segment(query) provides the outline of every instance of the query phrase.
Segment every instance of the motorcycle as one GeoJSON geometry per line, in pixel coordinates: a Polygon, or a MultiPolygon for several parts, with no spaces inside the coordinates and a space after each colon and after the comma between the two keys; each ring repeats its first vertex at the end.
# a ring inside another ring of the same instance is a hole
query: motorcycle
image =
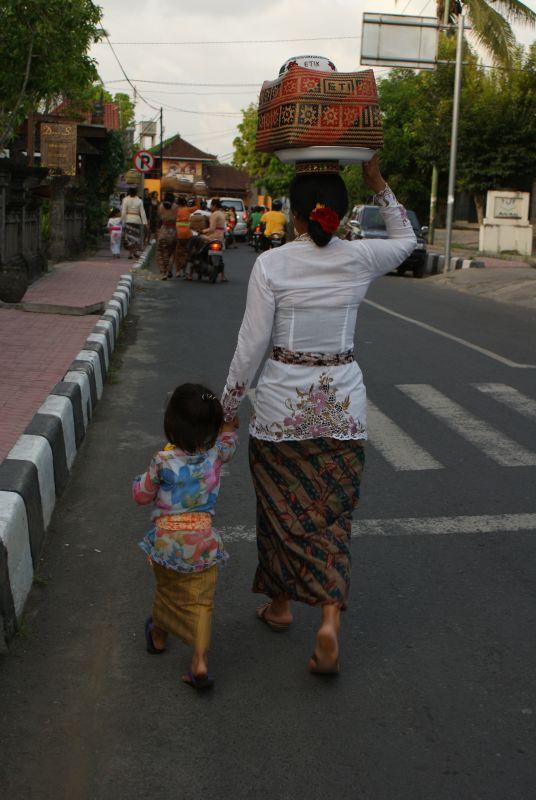
{"type": "Polygon", "coordinates": [[[205,277],[208,277],[210,283],[215,283],[219,274],[223,271],[224,266],[223,257],[223,245],[221,241],[214,240],[208,243],[203,247],[201,251],[195,254],[192,260],[192,272],[196,274],[199,281],[205,277]]]}
{"type": "Polygon", "coordinates": [[[252,235],[251,243],[256,253],[260,252],[262,244],[262,238],[263,234],[261,225],[257,225],[252,235]]]}
{"type": "Polygon", "coordinates": [[[276,248],[282,246],[284,243],[284,234],[274,233],[270,235],[270,249],[276,248]]]}

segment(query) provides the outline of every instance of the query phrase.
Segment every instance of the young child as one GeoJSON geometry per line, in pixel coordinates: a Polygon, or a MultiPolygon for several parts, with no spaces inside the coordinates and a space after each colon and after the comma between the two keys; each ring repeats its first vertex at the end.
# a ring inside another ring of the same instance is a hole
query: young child
{"type": "Polygon", "coordinates": [[[153,457],[146,472],[133,481],[133,497],[139,505],[154,503],[155,508],[152,515],[154,526],[139,544],[148,555],[156,581],[152,616],[146,621],[145,634],[147,650],[152,654],[164,653],[168,634],[176,635],[194,649],[190,669],[181,679],[197,690],[210,688],[214,682],[208,671],[207,657],[210,640],[212,612],[218,569],[228,558],[220,534],[211,526],[215,503],[219,494],[221,465],[234,456],[238,441],[235,423],[224,423],[222,406],[217,398],[204,386],[196,384],[183,384],[174,391],[165,411],[164,428],[169,444],[153,457]]]}
{"type": "Polygon", "coordinates": [[[114,258],[120,258],[121,243],[122,235],[122,230],[121,209],[112,209],[110,217],[107,225],[110,238],[110,244],[111,252],[114,258]]]}

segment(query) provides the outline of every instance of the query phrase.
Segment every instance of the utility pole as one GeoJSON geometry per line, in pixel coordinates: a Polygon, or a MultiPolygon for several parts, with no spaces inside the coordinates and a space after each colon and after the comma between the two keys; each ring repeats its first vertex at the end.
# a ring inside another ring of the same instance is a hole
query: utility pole
{"type": "Polygon", "coordinates": [[[163,109],[161,106],[160,113],[160,149],[159,147],[160,155],[160,179],[162,182],[163,172],[163,109]]]}
{"type": "MultiPolygon", "coordinates": [[[[431,189],[430,200],[429,225],[428,243],[434,244],[435,226],[435,222],[437,210],[438,175],[438,168],[436,163],[434,163],[432,169],[431,189]]],[[[443,20],[442,20],[445,31],[450,22],[450,0],[444,0],[443,20]]]]}
{"type": "Polygon", "coordinates": [[[450,266],[452,232],[454,211],[458,132],[463,56],[464,32],[465,17],[462,12],[458,17],[457,39],[453,107],[448,188],[445,251],[445,261],[443,271],[447,271],[450,266]]]}

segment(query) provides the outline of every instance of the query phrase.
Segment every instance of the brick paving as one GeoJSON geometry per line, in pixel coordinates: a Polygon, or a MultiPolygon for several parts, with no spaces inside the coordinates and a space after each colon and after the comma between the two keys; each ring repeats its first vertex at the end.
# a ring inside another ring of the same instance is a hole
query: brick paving
{"type": "MultiPolygon", "coordinates": [[[[61,380],[69,366],[97,322],[98,315],[73,316],[61,314],[42,314],[0,307],[0,461],[5,457],[56,383],[61,380]]],[[[32,285],[23,300],[48,304],[83,306],[102,301],[107,303],[116,288],[120,275],[128,272],[130,264],[126,259],[114,261],[104,254],[95,258],[61,265],[32,285]]]]}
{"type": "Polygon", "coordinates": [[[37,303],[81,307],[108,300],[111,296],[121,275],[128,271],[131,262],[125,259],[115,260],[104,254],[100,257],[72,263],[66,263],[56,266],[53,271],[46,275],[30,287],[23,298],[23,302],[37,303]]]}

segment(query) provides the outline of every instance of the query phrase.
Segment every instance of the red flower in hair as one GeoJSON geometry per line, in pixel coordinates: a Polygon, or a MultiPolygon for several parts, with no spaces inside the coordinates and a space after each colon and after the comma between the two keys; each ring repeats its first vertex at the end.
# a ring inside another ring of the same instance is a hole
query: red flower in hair
{"type": "Polygon", "coordinates": [[[334,234],[338,229],[340,222],[340,216],[333,210],[320,204],[317,204],[316,208],[311,212],[310,219],[319,223],[325,233],[334,234]]]}

